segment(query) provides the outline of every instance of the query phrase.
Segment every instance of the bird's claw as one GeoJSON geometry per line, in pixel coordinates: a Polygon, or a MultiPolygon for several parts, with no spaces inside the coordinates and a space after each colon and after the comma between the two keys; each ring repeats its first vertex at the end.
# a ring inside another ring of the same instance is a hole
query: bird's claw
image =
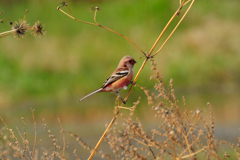
{"type": "Polygon", "coordinates": [[[131,84],[134,85],[137,83],[133,81],[132,82],[131,80],[131,84]]]}
{"type": "Polygon", "coordinates": [[[126,104],[127,100],[126,102],[125,100],[121,98],[122,102],[122,103],[126,104]]]}

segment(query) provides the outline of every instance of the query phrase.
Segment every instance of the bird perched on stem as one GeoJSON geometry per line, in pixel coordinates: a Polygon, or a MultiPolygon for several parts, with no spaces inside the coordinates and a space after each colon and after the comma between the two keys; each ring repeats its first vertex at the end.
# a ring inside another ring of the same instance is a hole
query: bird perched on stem
{"type": "MultiPolygon", "coordinates": [[[[119,91],[122,89],[127,89],[128,85],[131,83],[133,76],[133,69],[134,65],[136,62],[133,57],[132,57],[128,55],[126,56],[124,56],[120,61],[117,67],[117,68],[105,82],[102,87],[87,95],[78,101],[80,102],[86,98],[96,93],[101,92],[115,92],[119,97],[119,91]]],[[[120,98],[124,104],[125,102],[120,96],[120,98]]]]}

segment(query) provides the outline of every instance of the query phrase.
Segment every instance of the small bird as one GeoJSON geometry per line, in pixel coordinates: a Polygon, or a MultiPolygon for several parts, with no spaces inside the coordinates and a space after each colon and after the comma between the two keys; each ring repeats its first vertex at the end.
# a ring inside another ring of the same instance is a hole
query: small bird
{"type": "MultiPolygon", "coordinates": [[[[132,57],[128,55],[126,56],[124,56],[120,61],[117,67],[117,68],[105,82],[102,86],[102,87],[87,95],[78,101],[80,102],[86,98],[96,93],[101,92],[115,92],[119,97],[119,91],[122,89],[127,89],[128,85],[131,83],[133,76],[133,69],[134,65],[136,62],[133,57],[132,57]]],[[[120,96],[120,98],[124,104],[125,102],[120,96]]]]}

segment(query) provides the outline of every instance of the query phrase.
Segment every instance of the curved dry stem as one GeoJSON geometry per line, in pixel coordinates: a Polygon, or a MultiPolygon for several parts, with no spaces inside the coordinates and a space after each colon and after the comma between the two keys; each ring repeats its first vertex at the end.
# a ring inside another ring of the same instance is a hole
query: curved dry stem
{"type": "MultiPolygon", "coordinates": [[[[176,16],[179,11],[184,4],[184,2],[183,2],[179,9],[176,11],[162,31],[148,54],[147,56],[145,53],[146,58],[142,64],[136,75],[130,88],[124,100],[125,101],[127,100],[136,81],[143,69],[145,65],[150,58],[150,56],[152,52],[156,46],[163,34],[166,30],[172,21],[176,16]]],[[[91,160],[93,156],[103,140],[109,130],[115,121],[117,117],[121,110],[121,108],[119,108],[117,112],[114,116],[109,124],[98,142],[93,151],[89,157],[88,160],[91,160]]],[[[176,29],[184,18],[190,9],[192,5],[195,0],[192,0],[192,2],[185,13],[176,26],[167,39],[168,40],[172,35],[175,31],[176,29]]],[[[120,35],[120,34],[116,32],[102,26],[99,27],[101,27],[117,34],[120,35]]],[[[121,106],[125,105],[122,102],[121,106]]],[[[162,45],[162,47],[164,46],[166,42],[162,45]]],[[[160,50],[159,51],[160,53],[160,50]]]]}
{"type": "MultiPolygon", "coordinates": [[[[99,10],[99,8],[95,6],[94,21],[95,23],[88,22],[79,20],[74,17],[69,7],[67,6],[68,9],[71,14],[72,15],[70,15],[62,10],[60,7],[58,7],[56,8],[69,17],[79,22],[88,24],[98,26],[109,31],[114,33],[124,38],[133,44],[137,49],[143,53],[145,57],[146,57],[137,73],[129,90],[124,100],[125,101],[127,100],[135,83],[142,71],[148,60],[149,60],[152,53],[156,46],[168,27],[173,20],[180,12],[181,8],[189,2],[191,1],[191,0],[189,0],[186,2],[183,0],[180,6],[170,19],[169,21],[164,28],[155,42],[147,55],[131,40],[125,36],[109,28],[103,26],[99,24],[96,20],[97,10],[99,10]]],[[[107,133],[115,121],[117,117],[121,110],[121,107],[123,107],[124,103],[122,103],[118,110],[114,115],[111,121],[104,132],[94,149],[88,159],[89,160],[91,160],[96,151],[102,142],[107,133]]],[[[192,6],[195,0],[192,0],[191,4],[190,4],[188,8],[181,19],[179,21],[171,33],[165,41],[160,48],[153,56],[154,56],[161,51],[161,50],[168,40],[172,35],[175,31],[176,29],[185,17],[188,12],[192,6]]]]}
{"type": "MultiPolygon", "coordinates": [[[[92,25],[98,25],[90,22],[82,21],[77,19],[73,16],[70,15],[64,11],[59,7],[56,8],[66,15],[71,18],[75,20],[76,21],[83,23],[84,23],[92,25]]],[[[71,13],[72,13],[72,12],[71,11],[71,13]]]]}
{"type": "Polygon", "coordinates": [[[59,7],[56,8],[66,15],[71,18],[79,22],[91,25],[99,26],[100,27],[107,30],[120,36],[132,43],[138,50],[144,54],[144,56],[146,56],[145,52],[143,50],[142,51],[138,45],[137,45],[131,40],[125,36],[109,28],[103,26],[99,24],[96,20],[97,9],[98,10],[100,9],[97,7],[95,7],[94,20],[95,23],[88,22],[79,20],[74,17],[69,7],[67,5],[69,12],[70,10],[71,15],[70,15],[64,11],[59,7]]]}

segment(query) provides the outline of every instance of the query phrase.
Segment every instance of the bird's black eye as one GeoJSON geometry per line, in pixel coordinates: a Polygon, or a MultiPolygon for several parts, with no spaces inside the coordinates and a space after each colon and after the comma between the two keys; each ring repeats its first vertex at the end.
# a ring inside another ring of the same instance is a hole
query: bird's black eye
{"type": "Polygon", "coordinates": [[[129,60],[129,63],[133,63],[133,60],[129,60]]]}

